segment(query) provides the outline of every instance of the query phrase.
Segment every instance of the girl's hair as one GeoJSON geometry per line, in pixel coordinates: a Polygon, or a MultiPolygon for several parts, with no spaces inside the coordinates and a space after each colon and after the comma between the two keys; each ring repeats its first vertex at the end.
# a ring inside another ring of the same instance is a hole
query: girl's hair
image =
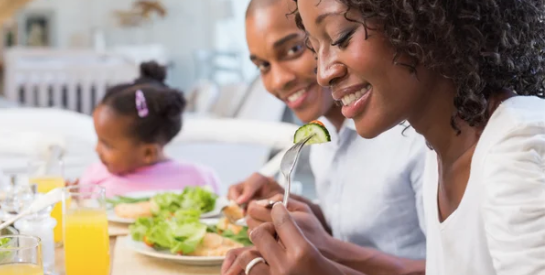
{"type": "Polygon", "coordinates": [[[182,126],[182,114],[186,105],[186,101],[181,91],[171,88],[164,83],[166,76],[166,68],[153,61],[140,64],[140,76],[132,83],[119,85],[109,88],[106,94],[100,103],[111,108],[121,115],[131,117],[133,122],[130,126],[130,135],[134,137],[139,141],[147,143],[158,143],[162,145],[166,144],[172,140],[179,132],[182,126]],[[147,111],[146,115],[139,115],[136,100],[138,90],[142,93],[147,107],[147,111]]]}
{"type": "MultiPolygon", "coordinates": [[[[357,21],[347,15],[349,11],[356,10],[363,16],[362,23],[366,29],[371,29],[367,22],[377,22],[379,27],[396,51],[393,60],[394,64],[406,66],[415,73],[416,66],[420,64],[452,80],[457,89],[453,104],[456,110],[450,123],[457,129],[454,118],[460,118],[472,126],[484,125],[489,117],[487,110],[489,98],[503,89],[510,89],[521,95],[535,95],[544,98],[545,60],[542,53],[545,48],[545,0],[539,0],[398,0],[394,1],[374,0],[336,0],[348,6],[344,17],[350,21],[357,21]],[[409,64],[400,63],[397,59],[402,53],[413,58],[414,63],[409,64]]],[[[296,22],[299,27],[304,29],[300,15],[296,9],[296,22]]]]}

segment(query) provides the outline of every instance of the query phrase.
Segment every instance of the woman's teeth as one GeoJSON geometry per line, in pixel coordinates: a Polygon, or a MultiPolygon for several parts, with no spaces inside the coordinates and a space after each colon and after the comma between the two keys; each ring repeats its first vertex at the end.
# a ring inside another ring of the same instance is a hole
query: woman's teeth
{"type": "Polygon", "coordinates": [[[292,102],[297,100],[307,91],[303,90],[301,90],[293,94],[288,97],[288,102],[292,102]]]}
{"type": "Polygon", "coordinates": [[[361,90],[351,94],[345,95],[345,96],[341,98],[341,100],[344,106],[350,105],[351,104],[365,95],[365,94],[373,87],[369,84],[361,90]]]}

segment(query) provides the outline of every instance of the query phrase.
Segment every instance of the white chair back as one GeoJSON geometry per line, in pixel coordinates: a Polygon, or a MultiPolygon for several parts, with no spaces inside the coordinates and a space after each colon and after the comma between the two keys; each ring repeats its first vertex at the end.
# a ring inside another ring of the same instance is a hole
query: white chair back
{"type": "Polygon", "coordinates": [[[219,96],[219,90],[217,85],[209,81],[203,80],[198,81],[190,91],[188,97],[188,110],[193,113],[203,115],[207,115],[211,114],[213,107],[217,100],[219,96]]]}
{"type": "Polygon", "coordinates": [[[16,101],[28,106],[41,107],[58,107],[90,115],[94,107],[103,96],[108,86],[133,81],[138,75],[138,65],[118,55],[101,53],[85,50],[65,50],[43,49],[13,48],[5,51],[5,80],[4,89],[6,97],[11,100],[16,101]]]}
{"type": "Polygon", "coordinates": [[[25,173],[28,161],[32,159],[45,159],[50,148],[54,145],[61,147],[63,153],[65,176],[70,179],[78,178],[86,167],[97,159],[94,149],[96,141],[92,117],[66,110],[47,108],[8,108],[0,110],[0,129],[10,133],[0,139],[0,169],[8,173],[25,173]]]}
{"type": "Polygon", "coordinates": [[[286,107],[285,103],[279,100],[266,91],[265,87],[264,87],[260,77],[257,77],[251,84],[247,93],[235,115],[236,118],[245,119],[249,119],[265,121],[281,121],[284,113],[287,107],[286,107]]]}
{"type": "Polygon", "coordinates": [[[245,83],[235,83],[223,85],[219,90],[219,95],[212,109],[212,113],[217,116],[222,117],[226,117],[230,118],[234,117],[238,109],[240,108],[245,96],[248,91],[248,85],[245,83]]]}
{"type": "Polygon", "coordinates": [[[4,129],[0,129],[0,155],[4,156],[9,155],[22,155],[32,157],[37,157],[45,160],[49,155],[51,149],[55,146],[59,147],[64,152],[66,145],[66,141],[63,136],[52,134],[50,135],[35,131],[23,131],[4,129]]]}
{"type": "Polygon", "coordinates": [[[52,108],[32,108],[10,108],[0,109],[0,129],[8,129],[12,131],[33,131],[43,133],[50,135],[59,135],[76,138],[84,142],[94,145],[97,139],[95,134],[93,122],[91,117],[71,111],[52,108]]]}

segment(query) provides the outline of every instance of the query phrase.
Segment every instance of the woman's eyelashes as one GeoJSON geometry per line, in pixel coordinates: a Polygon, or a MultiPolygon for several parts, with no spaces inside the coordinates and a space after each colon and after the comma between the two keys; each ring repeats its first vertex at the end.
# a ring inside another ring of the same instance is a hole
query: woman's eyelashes
{"type": "Polygon", "coordinates": [[[312,47],[308,34],[305,38],[304,43],[305,47],[313,53],[316,53],[313,47],[312,47]]]}
{"type": "Polygon", "coordinates": [[[343,49],[347,47],[356,29],[357,28],[353,28],[353,29],[347,31],[341,34],[339,38],[330,45],[332,46],[337,46],[341,49],[343,49]]]}

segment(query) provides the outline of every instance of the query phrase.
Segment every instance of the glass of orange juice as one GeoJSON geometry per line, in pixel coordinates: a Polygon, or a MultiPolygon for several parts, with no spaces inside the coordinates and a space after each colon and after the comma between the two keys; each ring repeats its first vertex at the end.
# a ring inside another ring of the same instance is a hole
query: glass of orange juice
{"type": "MultiPolygon", "coordinates": [[[[40,193],[46,193],[56,188],[65,187],[65,181],[63,175],[63,162],[60,160],[48,163],[45,161],[37,160],[29,161],[28,168],[29,184],[37,184],[37,191],[40,193]]],[[[62,203],[57,203],[54,207],[50,215],[58,222],[54,230],[54,240],[57,246],[61,246],[63,241],[62,224],[62,203]]]]}
{"type": "Polygon", "coordinates": [[[79,275],[83,274],[104,275],[108,275],[110,271],[110,256],[108,228],[108,224],[106,211],[105,188],[95,185],[80,185],[78,186],[66,187],[63,198],[63,226],[65,258],[65,269],[67,275],[79,275]]]}
{"type": "Polygon", "coordinates": [[[0,274],[5,275],[44,275],[42,263],[41,242],[39,238],[31,236],[21,235],[7,235],[0,237],[0,274]]]}

